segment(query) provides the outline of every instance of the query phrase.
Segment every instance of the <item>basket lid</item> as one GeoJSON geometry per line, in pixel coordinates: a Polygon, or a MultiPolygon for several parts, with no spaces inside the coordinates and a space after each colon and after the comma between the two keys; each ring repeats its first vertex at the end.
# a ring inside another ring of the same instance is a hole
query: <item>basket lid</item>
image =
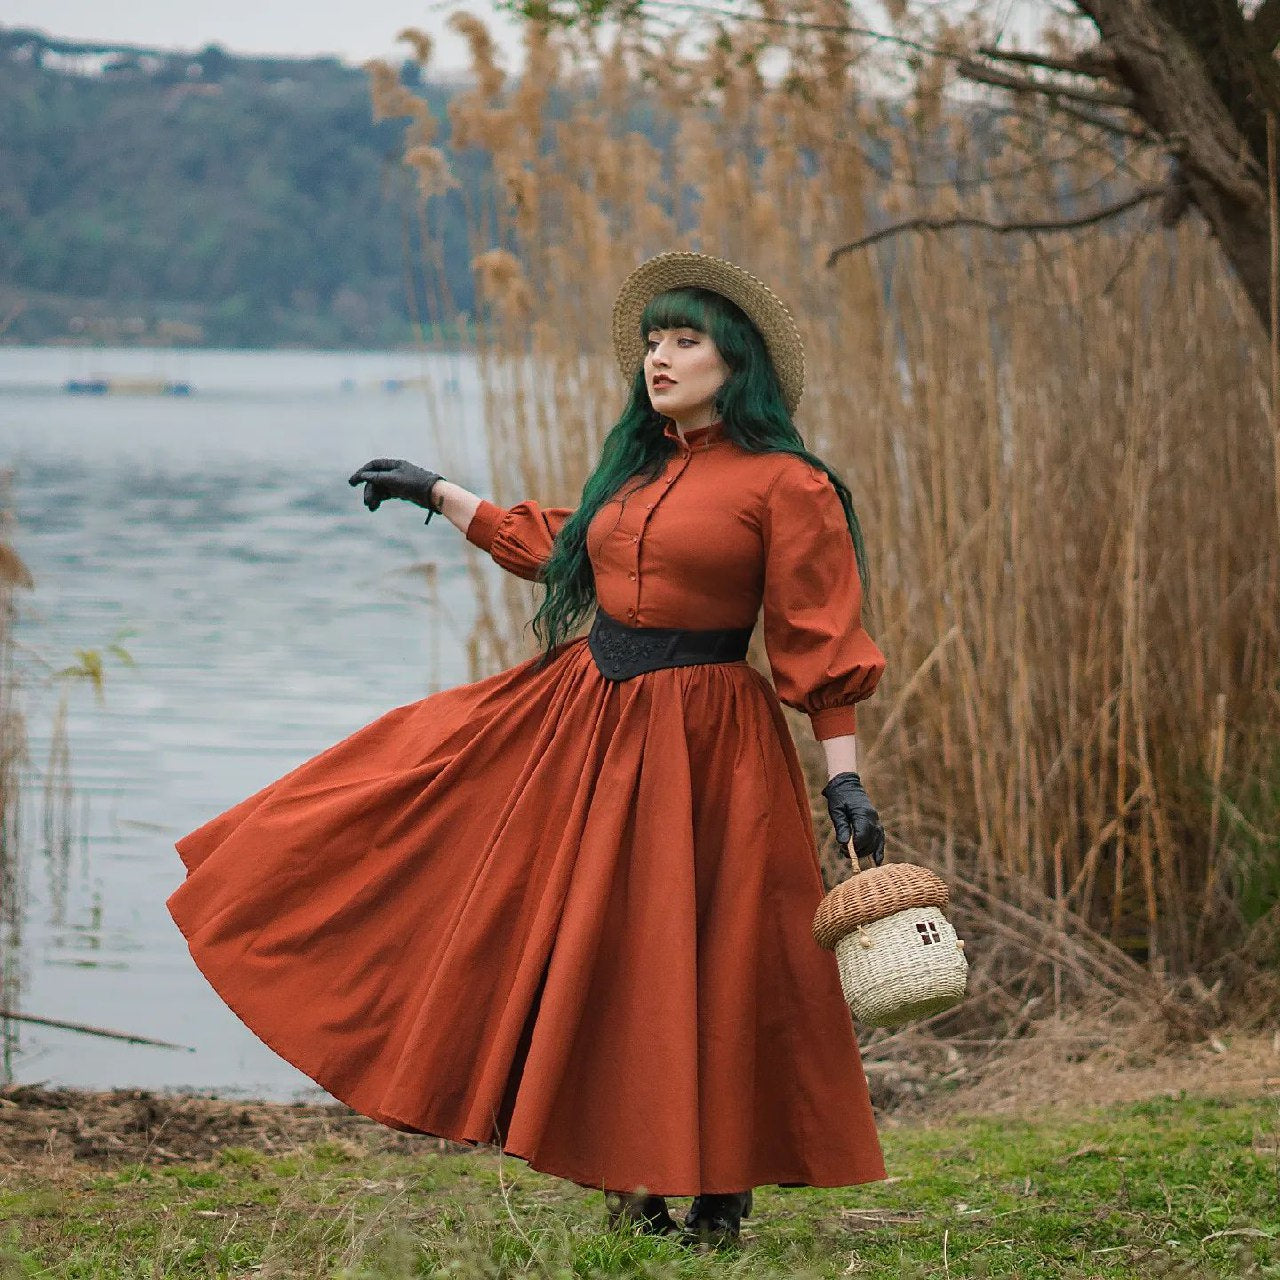
{"type": "Polygon", "coordinates": [[[910,908],[945,907],[949,900],[949,888],[938,875],[929,869],[909,863],[887,863],[858,873],[833,887],[821,901],[813,922],[813,936],[820,946],[830,950],[844,937],[861,926],[910,908]]]}

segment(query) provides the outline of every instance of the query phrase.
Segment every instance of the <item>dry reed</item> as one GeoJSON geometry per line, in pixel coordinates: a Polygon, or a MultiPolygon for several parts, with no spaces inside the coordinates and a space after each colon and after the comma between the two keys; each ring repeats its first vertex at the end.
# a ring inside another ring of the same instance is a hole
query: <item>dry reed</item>
{"type": "MultiPolygon", "coordinates": [[[[1030,1006],[1052,1007],[1098,989],[1165,1002],[1194,974],[1202,1010],[1276,958],[1276,895],[1251,914],[1242,908],[1246,883],[1275,864],[1280,716],[1280,569],[1269,353],[1221,258],[1198,226],[1162,232],[1133,217],[1106,232],[1028,242],[968,231],[948,238],[898,238],[825,266],[829,251],[889,217],[970,208],[1039,214],[1107,195],[1122,167],[1149,178],[1150,158],[1053,120],[947,107],[936,67],[925,68],[904,101],[878,101],[863,92],[867,49],[851,34],[736,24],[686,54],[624,33],[603,52],[587,37],[527,26],[525,75],[509,86],[478,23],[459,20],[476,56],[475,84],[452,102],[450,150],[481,149],[492,167],[489,187],[467,210],[483,309],[478,338],[494,500],[572,504],[622,399],[606,322],[618,282],[644,256],[677,246],[721,254],[751,268],[787,298],[803,324],[810,376],[797,421],[808,444],[842,472],[855,494],[873,566],[870,626],[890,659],[884,683],[860,716],[863,771],[899,856],[916,856],[962,886],[961,910],[981,935],[978,989],[990,1012],[1013,1026],[1030,1006]]],[[[529,586],[473,567],[481,608],[469,651],[478,675],[531,654],[529,586]]],[[[822,757],[798,734],[815,782],[822,757]]]]}
{"type": "MultiPolygon", "coordinates": [[[[5,475],[0,486],[0,1009],[18,1008],[21,972],[21,947],[25,886],[21,836],[20,771],[26,755],[26,727],[16,692],[13,633],[16,612],[15,593],[33,586],[31,574],[9,542],[13,518],[9,501],[9,475],[5,475]]],[[[0,1080],[8,1079],[17,1039],[16,1025],[0,1017],[0,1080]]]]}

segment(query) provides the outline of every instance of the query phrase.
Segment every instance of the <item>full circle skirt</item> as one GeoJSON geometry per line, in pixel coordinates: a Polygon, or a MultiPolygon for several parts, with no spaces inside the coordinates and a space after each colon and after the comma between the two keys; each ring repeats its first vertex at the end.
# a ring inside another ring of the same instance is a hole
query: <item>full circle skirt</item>
{"type": "Polygon", "coordinates": [[[498,1145],[537,1169],[589,1186],[672,1194],[736,1191],[765,1184],[838,1186],[885,1176],[854,1032],[833,956],[812,941],[810,922],[823,893],[804,779],[781,708],[768,682],[744,661],[662,669],[617,684],[604,679],[581,638],[565,644],[541,670],[535,660],[392,710],[176,842],[189,875],[167,902],[199,968],[232,1010],[273,1050],[353,1109],[396,1129],[498,1145]]]}

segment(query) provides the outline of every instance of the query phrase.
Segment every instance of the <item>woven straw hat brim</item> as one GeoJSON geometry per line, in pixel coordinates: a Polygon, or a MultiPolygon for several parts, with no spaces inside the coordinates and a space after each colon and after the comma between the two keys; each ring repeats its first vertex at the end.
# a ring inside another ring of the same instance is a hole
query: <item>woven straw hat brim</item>
{"type": "Polygon", "coordinates": [[[788,308],[764,283],[745,270],[725,260],[696,252],[674,251],[658,255],[641,264],[623,281],[613,309],[613,336],[620,369],[629,384],[643,364],[647,344],[640,328],[644,309],[654,297],[675,288],[700,287],[723,295],[743,310],[762,335],[777,375],[788,412],[794,414],[801,398],[804,382],[804,353],[799,331],[788,308]]]}

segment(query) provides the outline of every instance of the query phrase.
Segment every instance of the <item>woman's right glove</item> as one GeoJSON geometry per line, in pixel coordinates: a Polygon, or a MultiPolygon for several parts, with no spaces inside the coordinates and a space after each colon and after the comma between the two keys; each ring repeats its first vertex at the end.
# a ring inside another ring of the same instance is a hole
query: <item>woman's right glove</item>
{"type": "Polygon", "coordinates": [[[369,511],[376,511],[382,501],[391,498],[403,499],[426,509],[428,513],[425,524],[429,524],[437,509],[432,505],[431,496],[434,485],[445,477],[401,459],[376,458],[367,463],[349,478],[352,487],[364,483],[364,502],[369,511]]]}
{"type": "Polygon", "coordinates": [[[871,804],[856,772],[843,772],[834,776],[823,789],[837,841],[844,856],[849,857],[849,843],[851,838],[855,855],[860,858],[870,857],[876,866],[882,865],[885,836],[877,811],[871,804]]]}

